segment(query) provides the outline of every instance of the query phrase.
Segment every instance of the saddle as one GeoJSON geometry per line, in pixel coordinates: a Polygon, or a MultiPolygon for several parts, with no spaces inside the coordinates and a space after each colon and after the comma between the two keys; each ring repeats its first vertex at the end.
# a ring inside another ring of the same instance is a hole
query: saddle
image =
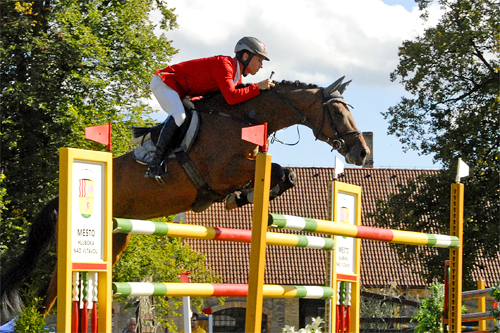
{"type": "MultiPolygon", "coordinates": [[[[170,150],[167,154],[167,159],[177,159],[196,187],[198,191],[196,200],[191,209],[196,212],[200,212],[205,210],[215,202],[222,201],[225,196],[218,193],[211,189],[197,169],[188,154],[198,134],[201,123],[198,112],[194,110],[186,110],[186,119],[178,131],[180,132],[175,138],[170,150]]],[[[148,165],[151,161],[155,153],[156,149],[155,143],[157,142],[163,123],[152,127],[132,127],[133,135],[133,143],[138,145],[134,150],[133,156],[138,163],[148,165]]]]}
{"type": "MultiPolygon", "coordinates": [[[[134,145],[138,145],[134,150],[134,157],[137,162],[144,165],[149,165],[153,158],[156,150],[156,143],[164,123],[151,127],[132,127],[132,131],[133,137],[132,142],[134,145]]],[[[194,110],[186,110],[186,119],[179,129],[179,133],[174,137],[174,141],[170,147],[174,147],[167,154],[167,159],[172,159],[176,158],[176,152],[180,151],[189,152],[195,140],[199,130],[200,124],[198,113],[194,110]]]]}

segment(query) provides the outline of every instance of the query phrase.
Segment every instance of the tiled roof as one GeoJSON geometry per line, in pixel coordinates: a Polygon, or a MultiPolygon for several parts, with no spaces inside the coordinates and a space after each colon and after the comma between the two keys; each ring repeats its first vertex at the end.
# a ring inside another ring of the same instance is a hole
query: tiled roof
{"type": "MultiPolygon", "coordinates": [[[[328,181],[332,179],[334,168],[293,167],[298,177],[298,185],[270,203],[269,212],[320,219],[327,219],[328,211],[328,181]]],[[[325,285],[325,252],[321,250],[274,246],[267,246],[265,284],[325,285]]],[[[411,267],[404,267],[399,260],[396,252],[386,243],[367,240],[362,240],[361,261],[361,276],[362,284],[367,287],[380,287],[395,283],[400,287],[413,288],[424,288],[426,284],[420,275],[422,268],[419,262],[415,262],[411,267]]],[[[338,180],[362,187],[362,224],[371,227],[374,221],[366,218],[366,214],[375,210],[376,199],[386,199],[392,193],[397,192],[397,183],[404,183],[409,179],[417,179],[421,173],[436,173],[437,170],[352,168],[347,168],[338,180]]],[[[204,253],[211,268],[221,277],[223,283],[247,283],[249,262],[250,245],[243,243],[222,242],[190,239],[186,240],[194,250],[204,253]]],[[[238,229],[251,229],[252,205],[227,212],[222,203],[214,205],[202,213],[187,212],[186,223],[215,227],[222,227],[238,229]]],[[[485,269],[475,274],[475,278],[484,277],[488,286],[500,279],[500,258],[497,263],[483,262],[485,269]]],[[[423,251],[433,251],[429,248],[418,248],[423,251]]]]}

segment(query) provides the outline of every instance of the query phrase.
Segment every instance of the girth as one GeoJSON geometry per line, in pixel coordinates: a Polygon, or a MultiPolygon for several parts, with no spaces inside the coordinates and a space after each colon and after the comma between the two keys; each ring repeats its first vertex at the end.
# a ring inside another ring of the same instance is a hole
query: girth
{"type": "Polygon", "coordinates": [[[178,150],[174,152],[177,159],[193,183],[196,187],[198,192],[196,200],[192,207],[193,211],[200,212],[206,210],[211,204],[220,200],[226,197],[214,191],[207,183],[199,172],[189,156],[184,150],[178,150]]]}

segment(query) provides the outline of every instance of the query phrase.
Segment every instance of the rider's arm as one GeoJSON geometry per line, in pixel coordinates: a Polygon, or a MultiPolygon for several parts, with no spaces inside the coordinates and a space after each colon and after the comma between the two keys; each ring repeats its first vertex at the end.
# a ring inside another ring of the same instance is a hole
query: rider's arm
{"type": "Polygon", "coordinates": [[[219,59],[214,65],[212,69],[213,71],[213,75],[217,83],[220,90],[228,103],[228,104],[233,105],[247,100],[260,94],[258,85],[254,83],[246,87],[237,89],[234,84],[234,71],[232,62],[230,57],[224,57],[219,59]]]}

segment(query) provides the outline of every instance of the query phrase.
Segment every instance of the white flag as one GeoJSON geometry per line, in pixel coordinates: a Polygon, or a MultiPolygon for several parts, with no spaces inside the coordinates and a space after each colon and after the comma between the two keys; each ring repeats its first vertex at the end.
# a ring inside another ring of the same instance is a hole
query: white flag
{"type": "Polygon", "coordinates": [[[186,219],[185,212],[181,213],[180,213],[175,216],[173,220],[173,223],[186,223],[186,219]]]}
{"type": "Polygon", "coordinates": [[[465,162],[464,163],[460,157],[458,160],[458,167],[456,181],[459,182],[460,182],[460,178],[469,176],[469,167],[465,162]]]}
{"type": "Polygon", "coordinates": [[[344,165],[336,155],[335,160],[335,167],[333,178],[336,179],[339,177],[337,176],[344,172],[344,165]]]}

